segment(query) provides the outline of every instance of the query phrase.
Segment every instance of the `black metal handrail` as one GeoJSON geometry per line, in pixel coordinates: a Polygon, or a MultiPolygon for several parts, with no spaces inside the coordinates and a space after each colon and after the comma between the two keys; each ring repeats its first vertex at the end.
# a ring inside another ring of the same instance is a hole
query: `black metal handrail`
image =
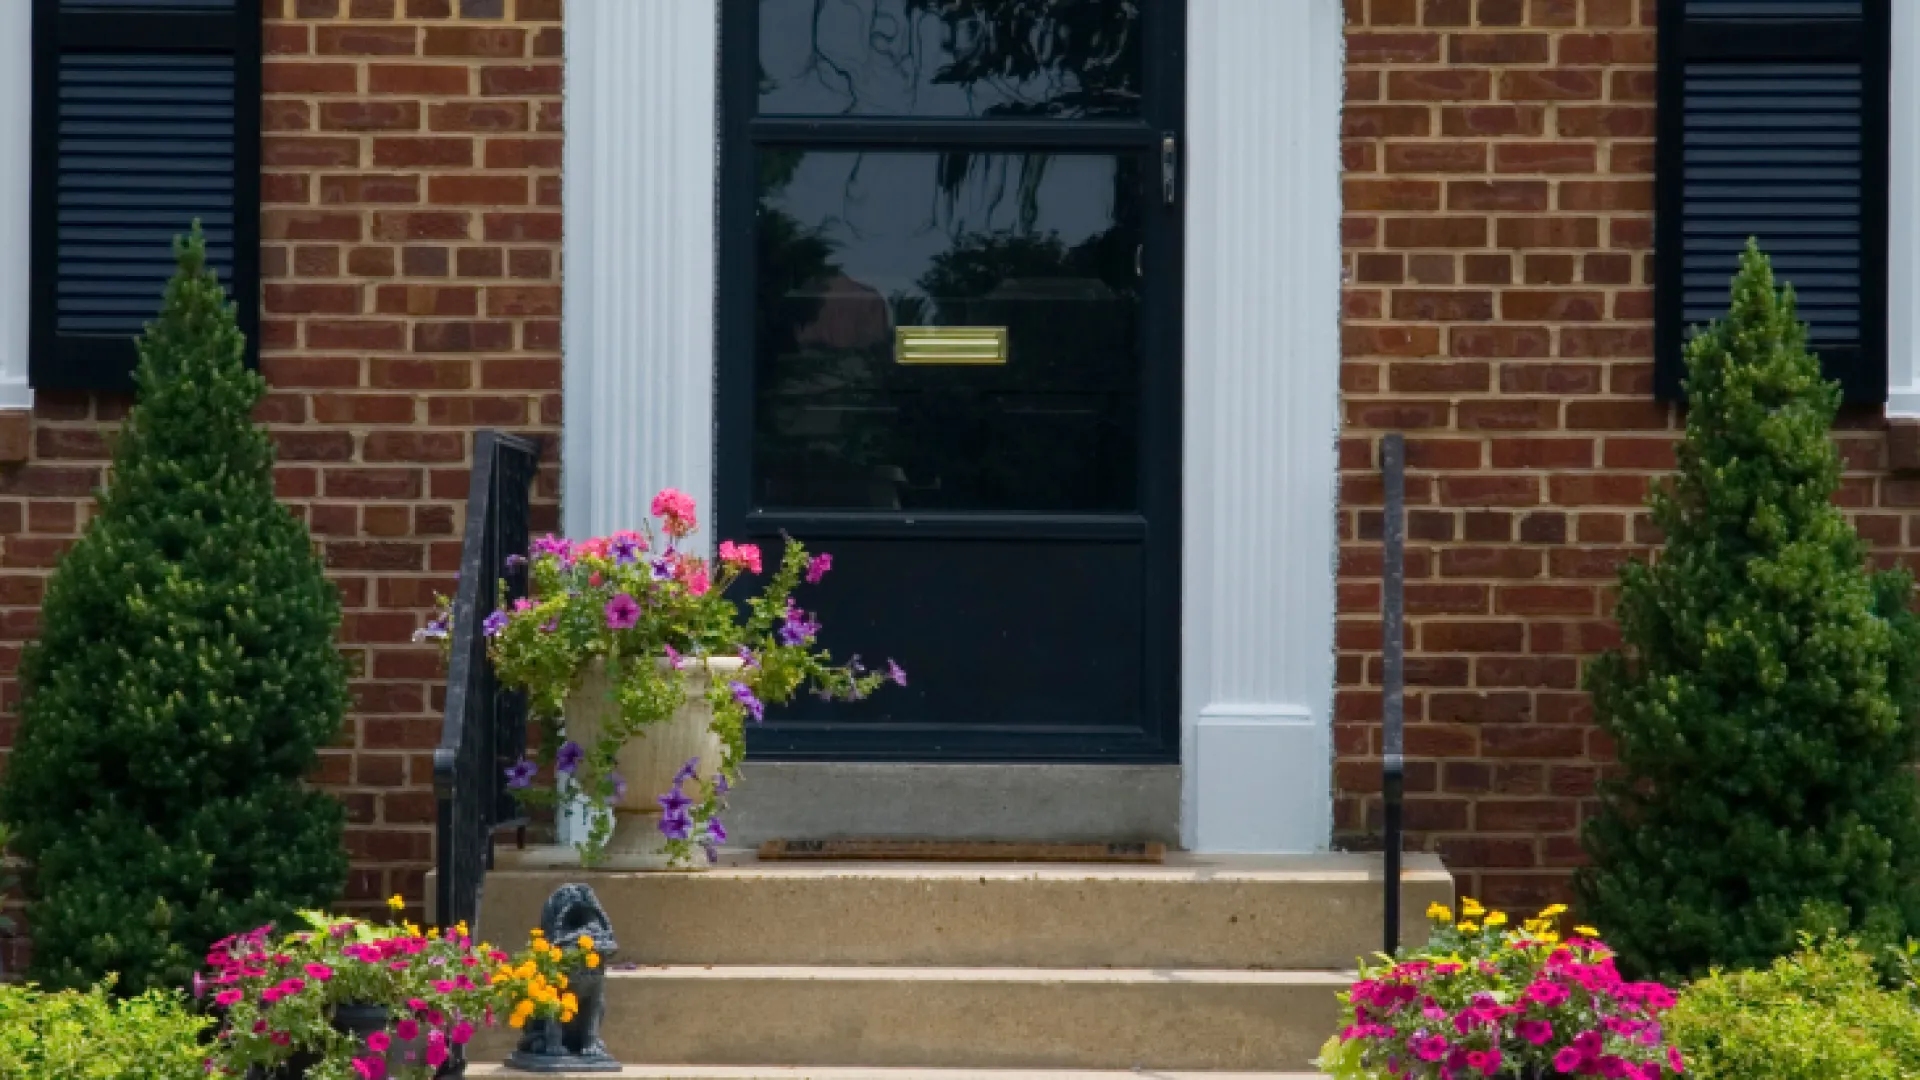
{"type": "Polygon", "coordinates": [[[498,606],[497,581],[506,579],[508,599],[526,596],[527,578],[524,565],[506,568],[506,557],[529,551],[529,490],[540,458],[537,441],[491,431],[476,434],[457,590],[452,607],[451,650],[442,734],[434,755],[434,785],[438,806],[435,921],[445,927],[464,920],[477,926],[484,876],[493,866],[495,829],[519,821],[520,810],[505,786],[505,769],[525,753],[527,708],[524,695],[499,689],[486,653],[482,623],[498,606]]]}
{"type": "Polygon", "coordinates": [[[1392,432],[1383,438],[1381,454],[1384,477],[1383,558],[1383,697],[1384,923],[1384,951],[1391,956],[1398,947],[1401,913],[1402,818],[1404,790],[1404,540],[1405,536],[1404,481],[1405,456],[1403,436],[1392,432]]]}

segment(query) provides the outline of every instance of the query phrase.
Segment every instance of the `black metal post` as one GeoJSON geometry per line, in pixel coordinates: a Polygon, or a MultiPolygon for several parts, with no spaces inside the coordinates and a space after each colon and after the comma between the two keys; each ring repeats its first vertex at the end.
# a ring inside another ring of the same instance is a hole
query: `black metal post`
{"type": "Polygon", "coordinates": [[[1399,945],[1402,846],[1402,806],[1404,791],[1404,670],[1403,666],[1404,620],[1404,551],[1405,529],[1404,490],[1405,451],[1403,435],[1392,432],[1383,437],[1381,454],[1384,478],[1383,655],[1383,703],[1384,913],[1384,951],[1391,956],[1399,945]]]}

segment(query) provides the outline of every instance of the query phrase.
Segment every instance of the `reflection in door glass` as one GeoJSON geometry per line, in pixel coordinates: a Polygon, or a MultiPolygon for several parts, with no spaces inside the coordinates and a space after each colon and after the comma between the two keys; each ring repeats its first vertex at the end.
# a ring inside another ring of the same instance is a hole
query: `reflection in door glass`
{"type": "Polygon", "coordinates": [[[1120,511],[1136,507],[1143,183],[1138,158],[1105,154],[888,152],[814,152],[767,149],[758,158],[754,503],[759,507],[855,510],[1120,511]],[[912,365],[895,362],[896,327],[1004,326],[1007,348],[1004,364],[912,365]]]}
{"type": "Polygon", "coordinates": [[[760,0],[760,104],[762,115],[1123,119],[1138,117],[1141,75],[1140,0],[760,0]]]}

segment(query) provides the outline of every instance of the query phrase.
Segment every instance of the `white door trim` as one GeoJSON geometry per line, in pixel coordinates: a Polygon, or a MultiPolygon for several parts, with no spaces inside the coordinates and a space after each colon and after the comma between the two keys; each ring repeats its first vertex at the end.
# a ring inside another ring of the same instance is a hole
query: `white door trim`
{"type": "MultiPolygon", "coordinates": [[[[1299,852],[1325,849],[1331,833],[1331,737],[1339,344],[1339,129],[1343,50],[1341,0],[1189,0],[1188,123],[1184,191],[1186,240],[1182,703],[1184,779],[1181,836],[1197,851],[1299,852]]],[[[634,525],[656,488],[673,484],[712,507],[717,13],[715,0],[571,0],[567,32],[564,514],[567,533],[578,537],[634,525]]]]}

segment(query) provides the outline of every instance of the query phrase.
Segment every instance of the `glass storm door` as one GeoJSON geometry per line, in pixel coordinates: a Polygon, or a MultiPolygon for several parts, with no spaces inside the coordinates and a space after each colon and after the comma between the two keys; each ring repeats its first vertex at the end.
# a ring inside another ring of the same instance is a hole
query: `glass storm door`
{"type": "Polygon", "coordinates": [[[796,701],[750,733],[751,753],[764,758],[1168,761],[1177,759],[1179,414],[1179,151],[1182,17],[1179,0],[723,0],[723,119],[718,474],[720,535],[753,539],[774,552],[785,532],[835,556],[832,574],[800,595],[836,656],[900,661],[911,680],[857,704],[796,701]]]}

